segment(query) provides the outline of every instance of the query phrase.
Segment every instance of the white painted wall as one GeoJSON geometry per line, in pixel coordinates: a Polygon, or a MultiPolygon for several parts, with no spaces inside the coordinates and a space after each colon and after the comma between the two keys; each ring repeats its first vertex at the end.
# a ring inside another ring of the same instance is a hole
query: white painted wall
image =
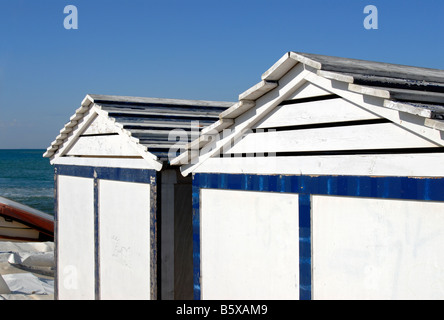
{"type": "Polygon", "coordinates": [[[312,216],[313,224],[313,299],[444,299],[444,252],[442,248],[444,241],[444,203],[411,201],[353,198],[321,196],[313,196],[312,216]]]}
{"type": "Polygon", "coordinates": [[[79,299],[83,300],[94,299],[95,295],[94,287],[94,218],[93,179],[80,178],[60,175],[58,179],[58,230],[57,234],[58,266],[58,295],[60,300],[68,299],[70,300],[79,299]]]}
{"type": "Polygon", "coordinates": [[[202,299],[299,299],[299,234],[298,211],[298,195],[291,194],[201,189],[201,285],[202,299]]]}
{"type": "Polygon", "coordinates": [[[140,153],[130,144],[126,140],[126,138],[119,135],[107,135],[103,136],[83,136],[79,137],[75,143],[67,153],[67,156],[135,156],[139,156],[140,158],[140,153]]]}
{"type": "Polygon", "coordinates": [[[379,119],[381,118],[374,114],[363,109],[358,106],[338,97],[337,99],[294,103],[296,104],[287,104],[276,107],[273,111],[257,124],[254,128],[270,128],[286,126],[305,125],[319,123],[326,123],[358,120],[379,119]]]}
{"type": "Polygon", "coordinates": [[[101,299],[150,299],[150,185],[146,184],[99,180],[99,217],[100,239],[100,277],[101,299]]]}
{"type": "Polygon", "coordinates": [[[211,158],[202,163],[194,173],[221,173],[242,174],[246,173],[253,174],[272,174],[323,175],[350,175],[393,176],[428,177],[444,177],[443,155],[439,154],[395,154],[393,155],[352,155],[330,156],[305,156],[283,157],[215,158],[211,158]]]}

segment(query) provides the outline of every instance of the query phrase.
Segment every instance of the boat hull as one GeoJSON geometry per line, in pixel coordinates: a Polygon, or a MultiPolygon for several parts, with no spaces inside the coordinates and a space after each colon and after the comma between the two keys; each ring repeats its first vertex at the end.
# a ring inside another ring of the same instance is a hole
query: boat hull
{"type": "Polygon", "coordinates": [[[5,198],[0,197],[0,239],[5,240],[30,241],[53,241],[54,237],[54,220],[52,216],[37,210],[15,202],[5,198]]]}

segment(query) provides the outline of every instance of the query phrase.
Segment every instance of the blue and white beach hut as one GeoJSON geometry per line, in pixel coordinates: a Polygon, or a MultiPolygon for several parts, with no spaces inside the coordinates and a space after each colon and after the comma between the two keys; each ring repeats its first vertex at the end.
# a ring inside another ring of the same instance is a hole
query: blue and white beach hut
{"type": "Polygon", "coordinates": [[[444,71],[422,68],[301,53],[289,52],[264,73],[259,83],[239,96],[239,102],[221,114],[218,122],[204,130],[199,138],[192,143],[194,147],[173,160],[171,164],[180,165],[183,176],[193,175],[194,299],[444,299],[444,291],[444,172],[444,71]]]}
{"type": "Polygon", "coordinates": [[[186,147],[193,132],[198,136],[201,129],[218,120],[218,115],[233,104],[228,102],[200,101],[112,96],[88,95],[44,155],[49,158],[55,169],[56,210],[55,219],[55,252],[57,269],[55,295],[57,299],[193,299],[192,278],[192,210],[191,179],[182,177],[177,169],[169,165],[168,152],[177,152],[186,147]]]}

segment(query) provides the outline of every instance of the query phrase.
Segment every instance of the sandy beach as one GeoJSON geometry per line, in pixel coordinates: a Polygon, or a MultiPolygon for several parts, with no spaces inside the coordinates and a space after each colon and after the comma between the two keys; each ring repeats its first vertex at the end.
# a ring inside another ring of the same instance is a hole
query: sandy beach
{"type": "Polygon", "coordinates": [[[54,242],[22,242],[0,241],[0,300],[54,300],[54,242]]]}

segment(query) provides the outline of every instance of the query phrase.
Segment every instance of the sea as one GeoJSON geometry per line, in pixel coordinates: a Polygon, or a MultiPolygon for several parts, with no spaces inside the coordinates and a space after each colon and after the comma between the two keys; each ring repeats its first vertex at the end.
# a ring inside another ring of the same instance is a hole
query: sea
{"type": "Polygon", "coordinates": [[[46,150],[28,149],[6,150],[0,148],[0,196],[20,203],[49,214],[54,215],[54,170],[50,163],[48,158],[43,158],[43,154],[46,150]]]}

